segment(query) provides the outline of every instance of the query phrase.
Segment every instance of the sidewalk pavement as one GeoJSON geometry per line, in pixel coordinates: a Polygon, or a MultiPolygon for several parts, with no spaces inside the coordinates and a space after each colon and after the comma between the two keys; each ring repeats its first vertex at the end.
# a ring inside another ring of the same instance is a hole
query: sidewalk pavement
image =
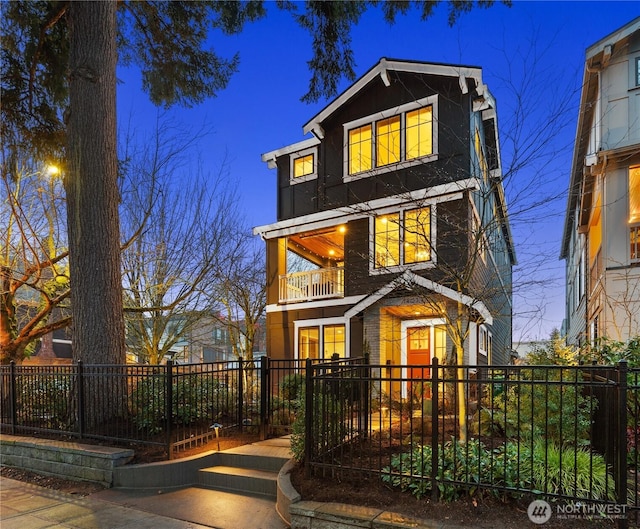
{"type": "Polygon", "coordinates": [[[223,529],[285,529],[287,526],[278,515],[273,501],[256,497],[242,496],[218,491],[196,488],[188,488],[159,492],[124,491],[109,489],[83,497],[73,495],[6,478],[0,476],[0,526],[4,529],[204,529],[208,528],[223,529]]]}

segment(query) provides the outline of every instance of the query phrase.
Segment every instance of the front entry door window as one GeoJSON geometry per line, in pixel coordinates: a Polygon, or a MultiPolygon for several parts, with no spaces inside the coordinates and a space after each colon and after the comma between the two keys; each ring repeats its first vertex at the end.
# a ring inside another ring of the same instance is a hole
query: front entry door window
{"type": "Polygon", "coordinates": [[[409,369],[408,393],[413,397],[420,399],[425,398],[430,398],[431,394],[430,381],[430,370],[427,366],[431,363],[431,326],[422,326],[407,328],[407,362],[409,369]]]}

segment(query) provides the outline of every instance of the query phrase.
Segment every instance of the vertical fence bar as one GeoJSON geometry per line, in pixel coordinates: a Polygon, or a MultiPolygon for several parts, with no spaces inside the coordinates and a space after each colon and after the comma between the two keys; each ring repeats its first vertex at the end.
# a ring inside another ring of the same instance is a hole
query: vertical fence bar
{"type": "Polygon", "coordinates": [[[311,359],[307,357],[305,364],[305,404],[304,445],[304,468],[306,477],[310,479],[311,473],[311,468],[310,464],[312,455],[312,447],[314,442],[313,437],[313,367],[311,359]]]}
{"type": "Polygon", "coordinates": [[[15,361],[12,360],[10,363],[10,376],[9,380],[10,400],[11,433],[14,435],[16,434],[17,417],[17,406],[16,383],[16,366],[15,361]]]}
{"type": "Polygon", "coordinates": [[[241,432],[245,431],[244,430],[243,415],[244,391],[244,378],[243,359],[240,355],[238,362],[238,383],[237,406],[237,423],[241,432]]]}
{"type": "Polygon", "coordinates": [[[168,360],[166,364],[165,389],[166,431],[166,444],[167,456],[170,461],[172,458],[173,447],[172,444],[172,430],[174,410],[173,409],[173,364],[172,360],[168,360]]]}
{"type": "Polygon", "coordinates": [[[370,390],[372,375],[370,363],[369,353],[364,353],[364,365],[362,369],[360,369],[361,377],[361,381],[360,388],[361,394],[360,396],[363,409],[360,414],[364,419],[363,429],[364,431],[364,438],[369,438],[370,420],[370,390]]]}
{"type": "Polygon", "coordinates": [[[260,439],[265,440],[268,435],[270,413],[269,398],[270,392],[268,389],[270,385],[269,374],[269,358],[265,356],[261,358],[260,369],[260,421],[261,425],[260,430],[260,439]]]}
{"type": "MultiPolygon", "coordinates": [[[[623,360],[618,363],[617,369],[618,373],[618,399],[617,422],[616,434],[617,438],[617,456],[615,473],[617,500],[618,504],[627,506],[628,512],[627,490],[627,434],[626,430],[627,422],[627,374],[628,370],[626,361],[623,360]]],[[[617,525],[619,529],[626,529],[628,524],[627,515],[626,517],[617,520],[617,525]]]]}
{"type": "Polygon", "coordinates": [[[439,455],[438,451],[439,435],[438,427],[439,423],[438,419],[439,415],[439,371],[438,358],[433,356],[431,368],[432,411],[431,422],[432,431],[431,442],[432,451],[431,470],[431,498],[434,502],[438,501],[438,485],[437,481],[438,471],[438,459],[439,455]]]}
{"type": "Polygon", "coordinates": [[[82,360],[79,360],[76,367],[77,371],[77,391],[78,421],[78,429],[79,437],[83,439],[86,429],[85,416],[85,395],[84,388],[85,384],[84,377],[84,366],[82,360]]]}

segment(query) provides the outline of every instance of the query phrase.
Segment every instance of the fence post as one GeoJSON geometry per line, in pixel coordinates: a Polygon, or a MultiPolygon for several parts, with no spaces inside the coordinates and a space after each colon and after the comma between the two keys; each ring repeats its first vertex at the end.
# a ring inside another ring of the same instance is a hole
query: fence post
{"type": "Polygon", "coordinates": [[[370,412],[370,386],[372,375],[371,377],[370,357],[369,353],[364,353],[364,368],[361,369],[361,376],[362,380],[360,384],[360,397],[363,410],[360,414],[364,420],[364,433],[363,437],[368,438],[369,434],[370,412]]]}
{"type": "Polygon", "coordinates": [[[311,476],[311,470],[310,463],[312,455],[313,439],[313,367],[311,359],[307,358],[305,362],[305,413],[304,436],[304,464],[305,476],[309,479],[311,476]]]}
{"type": "Polygon", "coordinates": [[[16,378],[16,366],[15,361],[12,360],[10,363],[10,380],[9,378],[10,404],[11,428],[12,435],[15,435],[16,431],[17,419],[17,411],[16,378]]]}
{"type": "MultiPolygon", "coordinates": [[[[626,437],[627,415],[627,362],[623,360],[618,363],[617,369],[618,373],[618,399],[617,422],[616,434],[617,438],[617,458],[615,468],[616,478],[615,476],[617,499],[618,504],[627,506],[628,512],[627,489],[627,441],[626,437]]],[[[618,519],[618,529],[626,529],[628,524],[627,516],[623,519],[618,519]]]]}
{"type": "Polygon", "coordinates": [[[431,498],[434,502],[438,501],[438,492],[439,492],[437,480],[438,473],[439,445],[439,434],[438,429],[439,423],[438,419],[439,413],[439,365],[437,357],[433,357],[431,368],[431,384],[432,406],[431,427],[432,431],[431,442],[432,451],[431,468],[431,498]]]}
{"type": "Polygon", "coordinates": [[[270,376],[269,365],[269,358],[265,356],[261,358],[260,371],[260,416],[261,428],[260,439],[264,440],[267,438],[270,414],[269,399],[270,391],[267,391],[270,385],[269,374],[270,376]]]}
{"type": "Polygon", "coordinates": [[[243,416],[243,408],[244,380],[243,359],[240,355],[238,362],[238,384],[237,407],[237,423],[240,429],[240,433],[244,431],[243,416]]]}
{"type": "Polygon", "coordinates": [[[84,388],[85,384],[84,377],[84,368],[82,359],[77,361],[77,394],[78,416],[78,425],[80,438],[83,438],[85,431],[86,424],[85,421],[85,395],[84,388]]]}
{"type": "Polygon", "coordinates": [[[165,400],[166,420],[166,447],[169,461],[172,459],[172,440],[173,410],[173,360],[168,360],[166,364],[165,388],[166,402],[165,400]]]}

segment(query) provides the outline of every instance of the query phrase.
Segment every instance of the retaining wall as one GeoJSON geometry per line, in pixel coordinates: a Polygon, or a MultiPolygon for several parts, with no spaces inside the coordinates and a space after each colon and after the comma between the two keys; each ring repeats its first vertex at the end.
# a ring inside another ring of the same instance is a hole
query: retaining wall
{"type": "Polygon", "coordinates": [[[38,473],[72,480],[98,483],[107,487],[111,487],[113,483],[114,469],[128,463],[134,456],[134,450],[43,439],[37,439],[29,437],[14,436],[2,434],[0,438],[0,465],[10,467],[18,468],[38,473]]]}

